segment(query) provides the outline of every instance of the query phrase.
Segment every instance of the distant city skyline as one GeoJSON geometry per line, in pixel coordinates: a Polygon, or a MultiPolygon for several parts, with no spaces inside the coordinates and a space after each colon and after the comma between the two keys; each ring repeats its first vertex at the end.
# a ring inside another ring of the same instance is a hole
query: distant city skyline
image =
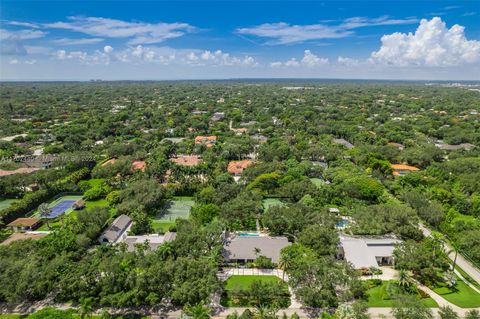
{"type": "Polygon", "coordinates": [[[188,79],[269,78],[325,78],[423,80],[480,80],[480,4],[475,1],[278,1],[20,1],[3,0],[0,5],[0,80],[165,80],[188,79]]]}

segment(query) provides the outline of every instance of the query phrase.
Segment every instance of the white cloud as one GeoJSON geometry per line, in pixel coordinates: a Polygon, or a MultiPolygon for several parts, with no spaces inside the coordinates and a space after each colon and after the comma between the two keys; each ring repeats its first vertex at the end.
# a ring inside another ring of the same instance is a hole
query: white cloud
{"type": "Polygon", "coordinates": [[[32,60],[25,60],[25,64],[32,65],[36,63],[36,60],[34,59],[30,59],[32,60]]]}
{"type": "Polygon", "coordinates": [[[110,62],[110,56],[102,51],[96,50],[92,53],[88,53],[83,51],[71,51],[69,52],[65,50],[57,50],[54,55],[55,58],[59,60],[66,60],[77,61],[85,65],[95,65],[99,64],[108,65],[110,62]]]}
{"type": "Polygon", "coordinates": [[[305,50],[304,52],[304,56],[301,62],[302,62],[302,64],[308,67],[315,67],[328,64],[328,59],[326,58],[321,58],[314,54],[309,50],[305,50]]]}
{"type": "Polygon", "coordinates": [[[8,21],[4,23],[6,24],[16,26],[26,27],[33,28],[40,28],[40,26],[38,24],[26,22],[18,21],[8,21]]]}
{"type": "Polygon", "coordinates": [[[11,59],[9,63],[9,64],[14,65],[19,63],[20,62],[16,59],[11,59]]]}
{"type": "Polygon", "coordinates": [[[337,60],[337,64],[344,66],[355,66],[359,64],[360,64],[360,62],[359,60],[347,57],[338,56],[337,60]]]}
{"type": "Polygon", "coordinates": [[[132,45],[160,43],[168,39],[180,37],[186,33],[194,31],[195,27],[185,23],[156,23],[130,22],[114,19],[98,17],[68,17],[68,22],[57,22],[45,24],[44,27],[63,29],[74,31],[94,36],[113,38],[130,38],[128,43],[132,45]]]}
{"type": "Polygon", "coordinates": [[[60,38],[62,39],[58,39],[52,40],[53,43],[57,45],[82,45],[95,44],[104,41],[104,39],[100,38],[76,38],[78,39],[72,38],[60,38]]]}
{"type": "Polygon", "coordinates": [[[330,64],[328,58],[323,58],[316,55],[309,50],[305,50],[303,58],[300,61],[295,58],[292,58],[285,62],[276,61],[269,64],[271,68],[272,67],[276,68],[284,66],[285,67],[302,67],[313,68],[330,64]]]}
{"type": "Polygon", "coordinates": [[[108,54],[112,52],[114,51],[112,50],[114,50],[112,46],[108,45],[106,45],[105,47],[104,45],[103,51],[108,54]]]}
{"type": "Polygon", "coordinates": [[[439,17],[435,17],[430,20],[422,19],[415,33],[396,33],[385,35],[381,38],[382,45],[379,50],[372,53],[371,56],[373,62],[384,64],[400,66],[406,66],[413,65],[434,67],[437,66],[455,66],[465,64],[475,63],[480,61],[480,41],[473,40],[469,40],[465,37],[464,28],[457,24],[448,29],[443,21],[439,17]]]}
{"type": "Polygon", "coordinates": [[[0,40],[27,40],[40,38],[44,37],[47,33],[43,31],[37,30],[17,30],[13,31],[13,30],[0,29],[0,40]]]}
{"type": "Polygon", "coordinates": [[[411,24],[419,21],[413,18],[403,19],[392,19],[387,16],[371,19],[363,17],[354,17],[346,19],[336,24],[328,24],[292,25],[284,22],[274,23],[267,23],[252,27],[246,28],[238,28],[235,32],[246,35],[251,35],[270,39],[266,44],[284,44],[299,43],[314,40],[342,38],[350,36],[354,34],[354,29],[364,27],[373,26],[388,25],[411,24]]]}

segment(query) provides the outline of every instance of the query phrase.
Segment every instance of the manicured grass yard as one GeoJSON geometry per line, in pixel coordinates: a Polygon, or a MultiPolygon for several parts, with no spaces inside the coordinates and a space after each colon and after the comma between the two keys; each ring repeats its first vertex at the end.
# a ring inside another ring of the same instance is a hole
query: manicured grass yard
{"type": "Polygon", "coordinates": [[[480,307],[480,295],[472,289],[466,284],[457,277],[456,291],[451,290],[442,283],[438,284],[433,290],[440,295],[445,299],[450,302],[460,307],[465,308],[471,308],[480,307]]]}
{"type": "Polygon", "coordinates": [[[279,278],[275,276],[258,276],[252,275],[238,276],[234,275],[234,276],[229,277],[226,282],[226,285],[225,289],[227,290],[242,289],[248,289],[254,281],[271,282],[269,283],[277,282],[281,282],[283,281],[279,278]]]}
{"type": "MultiPolygon", "coordinates": [[[[388,281],[382,281],[381,285],[368,289],[366,293],[368,297],[367,303],[369,307],[392,307],[393,303],[392,298],[391,300],[387,291],[388,281]]],[[[431,298],[429,297],[422,300],[425,306],[432,308],[438,307],[438,304],[431,298]]]]}
{"type": "Polygon", "coordinates": [[[267,211],[270,207],[275,206],[285,206],[286,204],[280,200],[276,198],[267,198],[263,200],[263,205],[264,211],[267,211]]]}
{"type": "Polygon", "coordinates": [[[170,227],[176,224],[174,223],[176,222],[165,221],[157,220],[153,220],[152,222],[152,226],[154,230],[155,233],[164,233],[168,231],[169,231],[170,227]]]}

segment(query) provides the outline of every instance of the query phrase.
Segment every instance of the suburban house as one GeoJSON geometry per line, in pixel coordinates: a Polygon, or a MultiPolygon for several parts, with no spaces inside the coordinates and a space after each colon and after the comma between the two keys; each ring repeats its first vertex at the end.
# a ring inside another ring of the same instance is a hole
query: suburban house
{"type": "Polygon", "coordinates": [[[132,225],[132,220],[126,215],[119,215],[113,222],[102,234],[99,238],[99,243],[109,243],[113,244],[124,240],[127,236],[127,234],[130,229],[132,225]]]}
{"type": "Polygon", "coordinates": [[[18,218],[6,226],[15,232],[22,232],[31,231],[39,227],[42,223],[41,219],[35,218],[18,218]]]}
{"type": "Polygon", "coordinates": [[[230,174],[234,174],[236,176],[241,176],[244,170],[245,169],[253,163],[251,160],[243,160],[239,161],[233,161],[229,162],[227,170],[230,174]]]}
{"type": "Polygon", "coordinates": [[[123,242],[127,243],[127,251],[135,251],[136,245],[143,244],[148,244],[149,248],[153,251],[157,249],[161,245],[166,242],[173,241],[176,237],[176,232],[168,232],[163,235],[155,234],[144,235],[138,236],[126,236],[123,242]]]}
{"type": "Polygon", "coordinates": [[[236,135],[239,135],[246,134],[248,130],[247,128],[242,128],[243,127],[239,128],[231,128],[232,131],[236,133],[236,135]]]}
{"type": "Polygon", "coordinates": [[[217,137],[215,136],[196,136],[195,139],[195,145],[205,144],[208,147],[213,147],[217,140],[217,137]]]}
{"type": "Polygon", "coordinates": [[[225,113],[223,112],[215,112],[212,116],[212,121],[219,121],[224,119],[225,117],[225,113]]]}
{"type": "Polygon", "coordinates": [[[385,237],[378,238],[360,237],[355,236],[355,237],[348,236],[344,234],[339,234],[340,243],[337,255],[337,258],[348,261],[353,265],[355,269],[360,269],[383,266],[389,266],[394,264],[393,253],[396,244],[400,243],[401,241],[395,238],[385,237]]]}
{"type": "Polygon", "coordinates": [[[354,147],[354,145],[346,140],[342,138],[338,138],[340,139],[332,139],[333,143],[342,145],[346,147],[348,149],[350,149],[354,147]]]}
{"type": "Polygon", "coordinates": [[[417,167],[404,164],[391,164],[391,166],[393,170],[393,175],[396,176],[404,175],[412,172],[419,171],[419,167],[418,169],[417,167]]]}
{"type": "Polygon", "coordinates": [[[438,140],[435,144],[435,146],[443,150],[447,151],[464,150],[469,151],[476,147],[475,146],[475,145],[468,143],[464,143],[453,145],[449,144],[445,144],[442,140],[438,140]]]}
{"type": "Polygon", "coordinates": [[[251,262],[260,256],[268,257],[273,263],[278,263],[280,259],[280,251],[286,246],[290,245],[286,237],[274,237],[258,234],[243,234],[245,233],[232,234],[224,233],[224,239],[223,256],[226,262],[237,262],[242,263],[251,262]]]}
{"type": "MultiPolygon", "coordinates": [[[[138,170],[145,171],[146,166],[146,162],[144,161],[137,160],[132,162],[132,172],[133,172],[138,170]]],[[[101,166],[104,167],[108,165],[113,164],[117,161],[115,160],[117,159],[113,158],[102,163],[101,166]]]]}
{"type": "Polygon", "coordinates": [[[193,155],[178,155],[177,157],[171,158],[170,157],[170,161],[180,166],[186,166],[191,167],[199,165],[202,161],[200,157],[201,156],[193,155]]]}

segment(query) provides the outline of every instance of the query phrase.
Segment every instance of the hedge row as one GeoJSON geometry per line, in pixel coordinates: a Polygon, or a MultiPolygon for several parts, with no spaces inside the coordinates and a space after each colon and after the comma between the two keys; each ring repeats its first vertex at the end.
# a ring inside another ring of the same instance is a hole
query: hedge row
{"type": "Polygon", "coordinates": [[[76,191],[77,186],[76,184],[81,180],[89,177],[90,171],[88,168],[82,168],[55,182],[48,188],[43,188],[31,193],[27,193],[21,200],[17,201],[10,207],[0,212],[0,228],[18,218],[24,216],[29,212],[37,208],[42,203],[47,201],[59,193],[76,191]]]}

